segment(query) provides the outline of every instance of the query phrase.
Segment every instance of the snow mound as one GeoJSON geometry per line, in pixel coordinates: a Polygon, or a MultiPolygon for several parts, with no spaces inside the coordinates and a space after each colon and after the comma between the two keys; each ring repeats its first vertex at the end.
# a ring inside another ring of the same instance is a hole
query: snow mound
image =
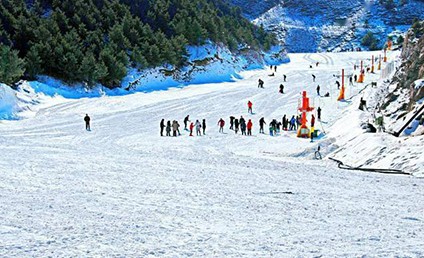
{"type": "Polygon", "coordinates": [[[0,84],[0,120],[5,119],[13,119],[15,118],[15,114],[20,111],[19,110],[18,99],[16,95],[16,92],[8,86],[4,84],[0,84]]]}

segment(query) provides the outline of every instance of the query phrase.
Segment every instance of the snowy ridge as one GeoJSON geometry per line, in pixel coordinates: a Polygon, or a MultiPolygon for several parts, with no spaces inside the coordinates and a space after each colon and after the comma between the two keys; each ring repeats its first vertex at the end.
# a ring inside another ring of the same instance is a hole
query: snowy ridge
{"type": "Polygon", "coordinates": [[[336,52],[350,50],[357,47],[361,47],[360,43],[363,36],[369,31],[373,32],[380,42],[380,46],[382,47],[388,35],[392,34],[396,36],[408,30],[413,21],[413,18],[424,19],[424,2],[417,0],[411,0],[401,6],[399,1],[395,1],[397,7],[389,11],[377,1],[349,0],[338,0],[329,2],[324,0],[298,0],[294,1],[288,0],[278,4],[265,13],[257,17],[253,21],[255,24],[262,25],[267,29],[276,33],[286,48],[288,52],[320,52],[332,51],[336,52]]]}
{"type": "MultiPolygon", "coordinates": [[[[424,218],[424,181],[411,177],[375,174],[341,170],[329,160],[313,160],[311,154],[321,144],[323,155],[332,155],[336,147],[344,148],[335,155],[357,156],[362,161],[364,154],[379,163],[376,153],[356,153],[355,143],[374,148],[383,142],[389,149],[400,148],[399,154],[407,155],[403,145],[397,145],[388,134],[365,134],[359,125],[368,114],[356,110],[358,102],[364,91],[365,84],[356,84],[346,88],[346,101],[338,102],[335,82],[343,67],[348,75],[353,73],[353,65],[379,52],[292,54],[290,63],[279,65],[273,77],[268,69],[241,72],[242,79],[231,82],[193,85],[161,91],[141,92],[119,96],[72,99],[53,97],[30,118],[16,121],[3,121],[0,125],[0,172],[0,256],[43,256],[214,257],[293,257],[424,256],[424,218]],[[258,120],[263,116],[267,121],[297,114],[300,92],[307,91],[313,105],[322,107],[322,122],[315,127],[324,133],[312,144],[309,139],[298,139],[294,131],[284,131],[275,137],[258,133],[258,120]],[[159,123],[161,119],[182,121],[187,114],[192,121],[207,119],[206,135],[191,138],[181,127],[181,137],[159,137],[159,123]],[[254,121],[253,136],[242,136],[227,128],[230,114],[254,121]],[[85,132],[83,117],[87,113],[92,117],[91,132],[85,132]],[[216,124],[221,117],[228,121],[222,135],[216,124]],[[316,84],[321,85],[321,93],[330,92],[329,99],[316,94],[316,84]],[[253,114],[247,114],[247,100],[253,101],[253,114]],[[265,81],[264,90],[257,87],[258,77],[265,81]],[[285,95],[278,92],[280,83],[285,84],[285,95]],[[373,140],[359,143],[362,136],[373,140]],[[316,75],[316,83],[312,82],[312,74],[316,75]],[[283,74],[287,75],[287,82],[283,82],[283,74]],[[308,68],[318,62],[319,67],[308,68]]],[[[366,83],[380,78],[378,73],[366,75],[366,83]]],[[[422,136],[415,138],[422,149],[422,136]]],[[[413,167],[420,169],[419,159],[413,167]]]]}

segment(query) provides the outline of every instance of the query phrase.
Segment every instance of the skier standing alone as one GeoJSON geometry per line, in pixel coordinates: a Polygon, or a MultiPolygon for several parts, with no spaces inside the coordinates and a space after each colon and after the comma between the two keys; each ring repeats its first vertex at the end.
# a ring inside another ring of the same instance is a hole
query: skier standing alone
{"type": "Polygon", "coordinates": [[[224,131],[225,121],[221,118],[218,122],[219,128],[220,126],[219,131],[220,133],[224,133],[224,131]]]}
{"type": "Polygon", "coordinates": [[[251,101],[248,101],[247,106],[248,104],[248,113],[254,114],[253,113],[252,109],[253,103],[251,101]]]}
{"type": "Polygon", "coordinates": [[[258,81],[258,88],[264,88],[264,81],[260,79],[258,81]]]}
{"type": "Polygon", "coordinates": [[[85,117],[84,118],[84,120],[86,125],[86,129],[87,131],[91,131],[90,124],[90,118],[87,113],[85,117]]]}
{"type": "Polygon", "coordinates": [[[284,94],[284,85],[282,84],[280,84],[280,88],[279,92],[282,94],[284,94]]]}

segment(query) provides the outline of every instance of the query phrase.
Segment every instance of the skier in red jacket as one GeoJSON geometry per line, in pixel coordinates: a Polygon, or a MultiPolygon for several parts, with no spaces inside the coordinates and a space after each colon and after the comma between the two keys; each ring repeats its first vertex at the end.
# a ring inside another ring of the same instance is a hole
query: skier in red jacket
{"type": "Polygon", "coordinates": [[[254,114],[253,113],[252,109],[253,103],[251,101],[248,101],[247,106],[248,104],[248,113],[254,114]]]}
{"type": "Polygon", "coordinates": [[[193,122],[192,121],[189,127],[190,131],[190,136],[193,136],[193,131],[194,127],[195,127],[193,122]]]}
{"type": "Polygon", "coordinates": [[[221,118],[218,122],[219,128],[220,126],[219,132],[222,133],[224,132],[225,121],[221,118]]]}
{"type": "Polygon", "coordinates": [[[251,135],[250,136],[252,135],[252,130],[253,124],[251,120],[250,118],[247,124],[247,135],[251,135]]]}

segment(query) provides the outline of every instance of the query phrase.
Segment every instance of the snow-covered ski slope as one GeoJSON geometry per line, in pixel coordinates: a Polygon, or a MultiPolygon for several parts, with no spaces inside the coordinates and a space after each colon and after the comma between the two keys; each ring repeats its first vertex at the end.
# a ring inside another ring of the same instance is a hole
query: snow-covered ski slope
{"type": "MultiPolygon", "coordinates": [[[[127,96],[72,100],[63,99],[39,110],[35,116],[19,121],[4,121],[0,123],[0,257],[7,257],[212,257],[361,257],[424,257],[424,181],[414,177],[387,175],[340,170],[331,161],[310,159],[317,144],[296,137],[293,131],[274,137],[258,134],[258,121],[260,117],[281,119],[284,114],[295,115],[301,90],[307,90],[316,106],[321,104],[324,129],[319,122],[317,128],[331,134],[332,126],[341,117],[346,117],[347,107],[355,104],[360,95],[347,102],[336,102],[335,77],[343,67],[349,75],[358,60],[370,58],[371,53],[291,54],[291,63],[279,66],[275,77],[268,77],[269,70],[250,71],[243,74],[244,79],[233,83],[198,85],[158,92],[133,94],[127,96]],[[206,136],[192,137],[182,130],[182,137],[159,137],[159,123],[161,119],[182,121],[188,113],[192,121],[205,118],[208,124],[206,136]],[[254,119],[253,137],[236,135],[227,128],[229,115],[254,119]],[[87,112],[92,118],[92,132],[85,132],[83,118],[87,112]],[[218,133],[217,122],[222,116],[227,123],[224,135],[218,133]],[[330,92],[331,98],[316,98],[316,85],[321,84],[321,93],[330,92]],[[247,100],[253,101],[253,116],[247,113],[247,100]],[[285,84],[286,95],[278,94],[279,83],[285,84]],[[265,89],[257,89],[258,77],[265,81],[265,89]],[[312,73],[316,75],[318,82],[312,83],[312,73]],[[283,73],[287,75],[287,83],[282,82],[283,73]],[[319,67],[308,67],[318,61],[319,67]]],[[[347,88],[347,98],[359,92],[363,85],[347,88]]],[[[357,133],[359,125],[353,121],[345,125],[357,133]]],[[[368,82],[379,77],[378,73],[366,78],[368,82]]]]}

